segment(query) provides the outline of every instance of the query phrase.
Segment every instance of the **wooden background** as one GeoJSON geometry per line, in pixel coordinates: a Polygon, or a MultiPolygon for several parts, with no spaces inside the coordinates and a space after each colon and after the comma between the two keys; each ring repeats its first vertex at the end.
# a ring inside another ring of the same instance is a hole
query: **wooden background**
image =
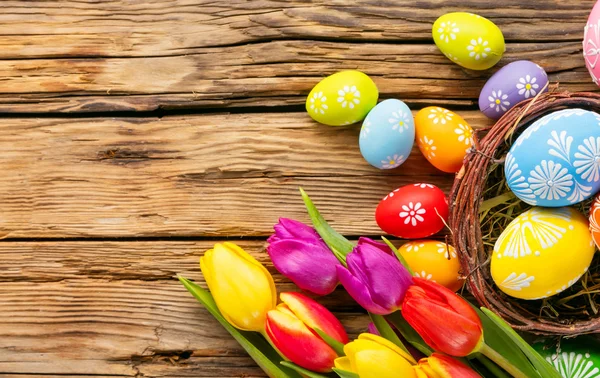
{"type": "MultiPolygon", "coordinates": [[[[297,187],[303,186],[335,228],[349,236],[380,235],[372,215],[379,200],[395,187],[424,180],[448,190],[454,177],[434,170],[415,149],[407,163],[388,173],[372,168],[361,158],[357,145],[359,126],[336,128],[315,124],[303,110],[304,97],[321,78],[342,69],[359,69],[372,76],[383,98],[402,98],[415,110],[436,103],[458,111],[477,129],[492,124],[477,111],[476,102],[480,88],[493,71],[513,60],[528,59],[538,62],[563,89],[596,90],[585,68],[581,46],[584,24],[595,1],[506,0],[336,1],[72,1],[2,1],[0,20],[0,237],[0,376],[8,378],[47,377],[223,377],[262,376],[261,371],[175,280],[177,272],[201,282],[198,259],[215,241],[234,240],[270,267],[281,290],[293,289],[290,283],[274,272],[264,251],[265,240],[280,215],[307,221],[297,187]],[[467,9],[491,19],[504,31],[508,51],[496,68],[486,72],[468,71],[449,62],[435,47],[430,36],[432,22],[443,13],[467,9]]],[[[336,312],[353,335],[365,329],[367,319],[342,290],[320,300],[336,312]]]]}

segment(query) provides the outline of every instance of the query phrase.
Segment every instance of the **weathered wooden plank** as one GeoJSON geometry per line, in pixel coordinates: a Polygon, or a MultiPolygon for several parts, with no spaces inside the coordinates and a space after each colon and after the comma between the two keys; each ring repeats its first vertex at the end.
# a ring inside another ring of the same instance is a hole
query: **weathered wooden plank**
{"type": "Polygon", "coordinates": [[[595,1],[544,0],[530,1],[510,0],[499,3],[486,1],[432,0],[409,2],[333,1],[235,1],[216,3],[212,1],[166,0],[147,2],[116,1],[84,2],[74,0],[57,3],[37,1],[4,1],[0,22],[0,58],[45,57],[146,56],[185,55],[203,47],[232,45],[282,39],[344,40],[359,41],[430,41],[431,25],[439,15],[452,11],[472,11],[488,17],[498,24],[509,41],[579,41],[586,19],[595,1]]]}
{"type": "MultiPolygon", "coordinates": [[[[89,374],[161,377],[192,376],[199,377],[262,376],[259,370],[236,343],[181,286],[171,274],[179,272],[203,285],[197,259],[214,243],[206,241],[192,242],[0,242],[0,269],[4,272],[0,289],[0,374],[77,375],[89,374]]],[[[358,308],[340,288],[336,293],[318,300],[335,311],[351,335],[363,332],[368,322],[367,316],[357,312],[358,308]]],[[[238,241],[239,245],[262,261],[267,262],[263,241],[238,241]]],[[[294,290],[293,286],[279,275],[274,275],[279,291],[294,290]]],[[[274,273],[272,264],[265,264],[274,273]]]]}
{"type": "MultiPolygon", "coordinates": [[[[336,128],[316,124],[304,113],[262,113],[154,118],[91,119],[5,119],[0,125],[0,163],[4,176],[0,183],[0,231],[8,237],[149,236],[265,236],[280,216],[307,219],[297,187],[302,186],[311,194],[323,212],[341,232],[349,234],[374,234],[380,232],[373,219],[373,212],[379,200],[395,187],[419,181],[427,181],[449,190],[453,177],[433,169],[415,148],[408,162],[397,170],[386,172],[373,168],[362,159],[357,146],[358,127],[336,128]]],[[[478,112],[462,112],[472,125],[479,128],[491,123],[478,112]]]]}
{"type": "Polygon", "coordinates": [[[580,42],[509,44],[506,56],[494,70],[481,72],[466,70],[446,59],[433,44],[408,44],[339,43],[318,41],[275,41],[271,42],[221,48],[206,48],[199,52],[182,56],[128,58],[66,59],[34,59],[0,60],[0,112],[48,112],[148,111],[159,109],[210,107],[302,105],[308,92],[322,77],[344,69],[359,69],[372,76],[380,90],[382,98],[395,97],[413,104],[471,105],[476,103],[481,88],[490,74],[510,61],[525,59],[533,60],[545,67],[552,81],[559,81],[562,88],[574,91],[597,90],[585,68],[580,42]]]}

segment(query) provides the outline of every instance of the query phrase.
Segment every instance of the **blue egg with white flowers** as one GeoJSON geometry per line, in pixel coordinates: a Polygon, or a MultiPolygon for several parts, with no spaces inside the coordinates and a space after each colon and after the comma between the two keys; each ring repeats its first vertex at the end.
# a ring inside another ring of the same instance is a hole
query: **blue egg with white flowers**
{"type": "Polygon", "coordinates": [[[600,190],[600,115],[594,112],[578,108],[573,108],[552,112],[535,121],[518,137],[507,155],[504,170],[508,186],[515,195],[528,204],[546,207],[560,207],[575,204],[587,199],[600,190]]]}
{"type": "Polygon", "coordinates": [[[411,111],[405,103],[396,99],[388,99],[376,105],[369,113],[365,119],[362,126],[359,138],[359,145],[361,153],[365,160],[374,167],[381,169],[392,169],[398,167],[406,161],[412,149],[415,137],[415,131],[414,120],[411,111]]]}

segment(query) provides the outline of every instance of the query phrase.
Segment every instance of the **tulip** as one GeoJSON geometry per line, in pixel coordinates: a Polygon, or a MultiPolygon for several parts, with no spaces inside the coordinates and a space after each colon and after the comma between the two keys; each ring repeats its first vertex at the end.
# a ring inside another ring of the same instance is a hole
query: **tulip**
{"type": "Polygon", "coordinates": [[[336,353],[313,329],[318,329],[340,343],[344,344],[348,342],[348,337],[342,325],[337,318],[323,306],[311,299],[299,293],[287,292],[280,294],[281,304],[267,313],[266,334],[273,344],[282,355],[294,363],[306,369],[317,372],[330,372],[334,365],[334,361],[337,357],[336,353]]]}
{"type": "Polygon", "coordinates": [[[317,295],[327,295],[334,291],[338,283],[336,268],[339,262],[332,252],[314,229],[300,222],[291,219],[281,218],[274,228],[276,233],[268,239],[267,251],[276,269],[296,284],[301,289],[317,295]]]}
{"type": "Polygon", "coordinates": [[[435,350],[453,356],[463,357],[477,351],[484,345],[483,338],[482,324],[476,312],[466,301],[450,290],[439,284],[425,279],[414,278],[414,285],[408,289],[402,305],[402,312],[407,322],[414,328],[427,344],[435,350]]]}
{"type": "Polygon", "coordinates": [[[401,264],[387,245],[365,238],[360,238],[357,246],[347,257],[347,269],[339,265],[336,267],[339,280],[356,302],[371,313],[379,315],[386,315],[400,309],[402,301],[407,289],[412,283],[412,277],[405,267],[401,264]]]}
{"type": "Polygon", "coordinates": [[[275,308],[277,301],[276,290],[273,279],[265,267],[236,244],[227,242],[215,244],[213,249],[207,251],[200,260],[200,267],[210,291],[223,317],[232,325],[240,330],[264,332],[267,312],[275,308]]]}
{"type": "Polygon", "coordinates": [[[427,358],[421,359],[415,369],[418,378],[481,378],[479,374],[478,374],[465,364],[451,357],[438,353],[434,353],[427,358]]]}
{"type": "Polygon", "coordinates": [[[391,342],[382,337],[367,333],[363,333],[355,340],[349,343],[344,346],[344,352],[346,356],[335,359],[335,368],[357,374],[361,378],[417,378],[416,372],[411,364],[415,362],[413,358],[407,353],[391,342]]]}
{"type": "Polygon", "coordinates": [[[380,334],[379,332],[374,324],[375,323],[370,322],[368,325],[368,333],[380,336],[380,334]]]}

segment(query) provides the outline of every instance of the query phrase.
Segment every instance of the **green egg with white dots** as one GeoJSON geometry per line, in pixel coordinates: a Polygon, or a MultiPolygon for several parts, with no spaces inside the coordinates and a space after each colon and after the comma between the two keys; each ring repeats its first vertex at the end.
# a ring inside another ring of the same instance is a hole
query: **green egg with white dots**
{"type": "Polygon", "coordinates": [[[463,67],[474,70],[485,70],[494,66],[502,57],[505,51],[505,43],[503,35],[499,27],[489,20],[476,14],[465,12],[454,12],[445,14],[438,18],[433,25],[432,34],[435,43],[444,55],[453,62],[463,67]]]}
{"type": "Polygon", "coordinates": [[[534,344],[533,347],[544,358],[558,371],[563,378],[600,378],[600,340],[593,336],[582,336],[575,338],[564,338],[560,340],[560,343],[555,339],[548,340],[534,344]]]}

